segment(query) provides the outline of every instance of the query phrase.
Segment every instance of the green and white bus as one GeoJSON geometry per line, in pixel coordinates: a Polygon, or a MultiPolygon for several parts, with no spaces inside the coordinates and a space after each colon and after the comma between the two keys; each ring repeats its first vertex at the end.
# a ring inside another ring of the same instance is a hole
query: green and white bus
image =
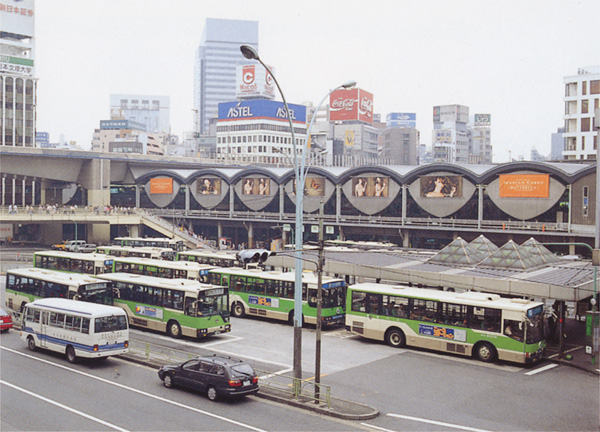
{"type": "Polygon", "coordinates": [[[114,256],[96,253],[83,253],[60,251],[54,251],[42,251],[34,252],[33,257],[34,267],[75,273],[82,273],[92,275],[98,275],[103,273],[112,271],[112,261],[114,256]]]}
{"type": "Polygon", "coordinates": [[[184,251],[184,245],[183,240],[177,240],[168,238],[164,238],[156,237],[158,238],[146,237],[115,237],[113,240],[113,245],[135,247],[152,247],[169,248],[175,251],[184,251]]]}
{"type": "Polygon", "coordinates": [[[120,246],[111,245],[113,246],[100,246],[96,247],[95,252],[120,257],[137,257],[158,259],[173,260],[176,253],[173,249],[169,248],[153,247],[142,247],[120,246]]]}
{"type": "Polygon", "coordinates": [[[54,297],[79,300],[95,303],[111,305],[113,296],[111,283],[88,275],[36,268],[19,268],[6,271],[6,284],[5,303],[8,308],[15,311],[22,311],[25,304],[41,298],[47,298],[54,297]]]}
{"type": "MultiPolygon", "coordinates": [[[[209,270],[209,282],[228,287],[230,294],[230,309],[233,316],[240,317],[249,315],[276,319],[292,323],[294,314],[294,300],[295,272],[264,271],[257,269],[245,269],[233,267],[209,270]]],[[[329,326],[344,323],[345,297],[346,284],[343,279],[334,278],[323,276],[322,281],[322,325],[329,326]]],[[[316,325],[318,277],[312,273],[304,272],[302,276],[302,310],[303,322],[316,325]]]]}
{"type": "Polygon", "coordinates": [[[411,346],[475,357],[485,362],[491,362],[497,359],[520,363],[532,363],[542,359],[546,345],[544,338],[544,303],[530,300],[500,297],[499,295],[475,292],[455,292],[416,288],[400,285],[388,285],[372,283],[349,285],[347,294],[346,329],[365,338],[384,341],[393,347],[411,346]]]}
{"type": "Polygon", "coordinates": [[[100,277],[112,282],[115,292],[114,305],[123,308],[128,315],[130,325],[165,332],[175,338],[183,336],[199,338],[231,331],[228,304],[228,289],[222,286],[216,286],[187,279],[169,279],[125,273],[107,273],[100,277]]]}
{"type": "Polygon", "coordinates": [[[241,266],[241,263],[239,262],[234,254],[204,249],[197,249],[193,250],[178,252],[176,256],[176,261],[189,261],[216,266],[217,267],[228,267],[241,266]]]}
{"type": "Polygon", "coordinates": [[[157,259],[128,257],[115,257],[113,260],[113,266],[112,270],[116,273],[120,272],[159,277],[171,279],[179,278],[196,280],[202,282],[207,282],[209,270],[214,269],[214,266],[207,265],[194,262],[178,261],[169,261],[157,259]]]}

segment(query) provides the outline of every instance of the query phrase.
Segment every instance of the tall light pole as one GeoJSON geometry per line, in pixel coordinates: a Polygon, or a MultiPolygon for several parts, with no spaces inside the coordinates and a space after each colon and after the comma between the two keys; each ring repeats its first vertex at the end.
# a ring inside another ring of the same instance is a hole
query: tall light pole
{"type": "MultiPolygon", "coordinates": [[[[293,361],[294,393],[297,397],[299,393],[302,376],[301,354],[302,348],[302,279],[303,265],[302,261],[303,231],[303,201],[305,177],[306,149],[302,151],[301,162],[298,157],[298,149],[291,114],[287,102],[280,86],[275,76],[270,69],[260,58],[256,49],[248,45],[243,45],[239,47],[245,58],[258,61],[270,74],[276,85],[282,98],[291,129],[294,158],[294,168],[296,183],[295,236],[295,278],[294,301],[294,357],[293,361]]],[[[349,88],[355,86],[356,82],[347,82],[328,92],[316,109],[315,114],[327,97],[334,91],[341,88],[349,88]]],[[[317,115],[314,115],[306,132],[305,146],[310,138],[310,131],[317,115]]]]}

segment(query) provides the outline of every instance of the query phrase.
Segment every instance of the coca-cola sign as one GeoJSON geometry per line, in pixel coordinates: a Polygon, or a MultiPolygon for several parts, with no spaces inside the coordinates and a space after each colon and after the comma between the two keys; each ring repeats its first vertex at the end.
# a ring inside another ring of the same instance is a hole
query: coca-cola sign
{"type": "Polygon", "coordinates": [[[373,123],[373,98],[372,94],[360,89],[341,89],[334,92],[330,95],[330,121],[360,120],[369,123],[373,123]]]}

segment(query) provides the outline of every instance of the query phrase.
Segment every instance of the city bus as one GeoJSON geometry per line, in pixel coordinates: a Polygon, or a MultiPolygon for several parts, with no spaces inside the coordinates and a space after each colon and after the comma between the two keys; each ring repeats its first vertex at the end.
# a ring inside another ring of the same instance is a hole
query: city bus
{"type": "MultiPolygon", "coordinates": [[[[242,317],[246,315],[257,316],[276,319],[293,323],[295,276],[294,272],[266,271],[255,269],[231,268],[215,268],[209,272],[209,282],[217,285],[221,285],[229,288],[230,296],[230,309],[233,316],[242,317]]],[[[344,323],[345,297],[346,282],[342,279],[322,276],[322,325],[330,326],[344,323]]],[[[302,276],[302,308],[303,322],[316,325],[317,307],[317,294],[318,280],[316,275],[305,271],[302,276]]]]}
{"type": "Polygon", "coordinates": [[[120,246],[110,245],[112,246],[100,246],[96,247],[95,252],[119,257],[137,257],[158,259],[173,260],[176,253],[173,249],[169,248],[155,247],[142,247],[120,246]]]}
{"type": "Polygon", "coordinates": [[[475,357],[484,362],[499,360],[521,363],[532,363],[542,358],[546,345],[544,338],[544,306],[542,302],[513,298],[503,298],[498,295],[476,292],[455,292],[417,288],[400,285],[388,285],[372,283],[363,283],[349,286],[347,293],[346,318],[346,329],[365,338],[383,341],[393,347],[411,346],[475,357]]]}
{"type": "Polygon", "coordinates": [[[112,282],[115,293],[114,305],[123,308],[128,315],[130,325],[143,328],[164,332],[175,338],[183,336],[198,338],[227,332],[231,330],[228,306],[228,291],[225,287],[211,285],[188,279],[170,279],[126,273],[108,273],[101,276],[112,282]]]}
{"type": "Polygon", "coordinates": [[[113,240],[113,245],[119,246],[142,247],[152,247],[169,248],[175,251],[184,251],[184,245],[183,240],[178,240],[167,238],[135,237],[115,237],[113,240]]]}
{"type": "Polygon", "coordinates": [[[166,278],[170,279],[179,278],[197,280],[203,282],[207,282],[208,273],[214,266],[194,262],[178,261],[167,261],[158,259],[127,257],[114,257],[112,271],[116,273],[120,272],[138,274],[166,278]]]}
{"type": "Polygon", "coordinates": [[[112,304],[112,288],[111,283],[85,274],[69,273],[38,268],[19,268],[6,271],[5,304],[9,309],[22,312],[25,304],[41,298],[56,297],[110,305],[112,304]]]}
{"type": "Polygon", "coordinates": [[[129,332],[126,313],[120,308],[106,305],[102,305],[76,301],[62,298],[48,298],[37,300],[26,305],[22,318],[22,324],[20,336],[27,344],[30,350],[34,351],[39,348],[45,349],[65,354],[69,362],[76,363],[79,358],[97,358],[104,359],[110,356],[128,353],[129,347],[129,332]]]}
{"type": "Polygon", "coordinates": [[[82,253],[50,250],[52,251],[42,251],[34,252],[33,257],[33,261],[34,267],[69,272],[96,275],[112,271],[112,264],[113,256],[96,253],[82,253]]]}
{"type": "Polygon", "coordinates": [[[191,261],[203,264],[212,265],[218,267],[227,267],[242,266],[242,263],[239,262],[234,254],[204,249],[196,249],[194,250],[190,250],[178,252],[175,259],[178,261],[191,261]]]}

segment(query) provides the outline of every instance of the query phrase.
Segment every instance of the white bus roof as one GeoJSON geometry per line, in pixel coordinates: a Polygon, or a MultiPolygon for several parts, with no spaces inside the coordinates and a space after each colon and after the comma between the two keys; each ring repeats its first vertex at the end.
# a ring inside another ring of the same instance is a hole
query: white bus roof
{"type": "Polygon", "coordinates": [[[125,311],[119,307],[73,300],[61,298],[45,298],[36,300],[28,304],[29,305],[40,306],[46,308],[94,316],[117,315],[125,315],[125,311]]]}
{"type": "Polygon", "coordinates": [[[235,260],[237,259],[233,253],[229,253],[220,251],[215,251],[203,249],[197,249],[193,250],[182,251],[178,253],[181,255],[203,256],[235,260]]]}
{"type": "Polygon", "coordinates": [[[143,284],[149,286],[195,292],[218,288],[225,288],[221,286],[202,283],[195,280],[179,278],[175,279],[169,279],[165,278],[127,273],[105,273],[99,276],[105,280],[139,284],[143,284]]]}
{"type": "Polygon", "coordinates": [[[215,266],[207,264],[203,264],[191,261],[171,261],[158,259],[138,257],[114,257],[114,262],[124,262],[143,265],[150,265],[158,267],[177,269],[195,270],[197,271],[216,268],[215,266]]]}
{"type": "Polygon", "coordinates": [[[73,259],[80,259],[88,261],[108,261],[112,260],[115,256],[105,254],[97,253],[83,253],[63,251],[58,251],[49,250],[45,251],[40,251],[34,252],[34,255],[52,256],[73,259]]]}
{"type": "Polygon", "coordinates": [[[79,285],[83,284],[105,282],[91,276],[92,275],[77,273],[66,273],[61,271],[38,268],[18,268],[16,269],[7,270],[7,274],[14,274],[20,276],[34,278],[58,283],[72,285],[79,285]]]}
{"type": "MultiPolygon", "coordinates": [[[[295,281],[295,272],[293,271],[288,272],[274,271],[266,271],[258,269],[245,269],[237,267],[230,267],[226,268],[217,268],[209,272],[214,273],[222,273],[234,275],[240,275],[268,279],[288,281],[295,281]]],[[[303,272],[302,277],[302,281],[305,283],[311,283],[318,284],[318,276],[312,272],[303,272]]],[[[322,283],[325,284],[336,281],[344,281],[340,278],[335,278],[327,276],[322,276],[322,283]]]]}
{"type": "Polygon", "coordinates": [[[517,298],[511,298],[501,297],[497,294],[493,294],[469,291],[463,292],[454,292],[423,288],[419,288],[402,285],[391,285],[372,283],[362,283],[349,286],[349,290],[358,290],[373,293],[380,293],[380,294],[439,301],[451,303],[457,303],[480,307],[493,307],[497,308],[524,311],[537,306],[543,305],[542,302],[517,298]]]}

